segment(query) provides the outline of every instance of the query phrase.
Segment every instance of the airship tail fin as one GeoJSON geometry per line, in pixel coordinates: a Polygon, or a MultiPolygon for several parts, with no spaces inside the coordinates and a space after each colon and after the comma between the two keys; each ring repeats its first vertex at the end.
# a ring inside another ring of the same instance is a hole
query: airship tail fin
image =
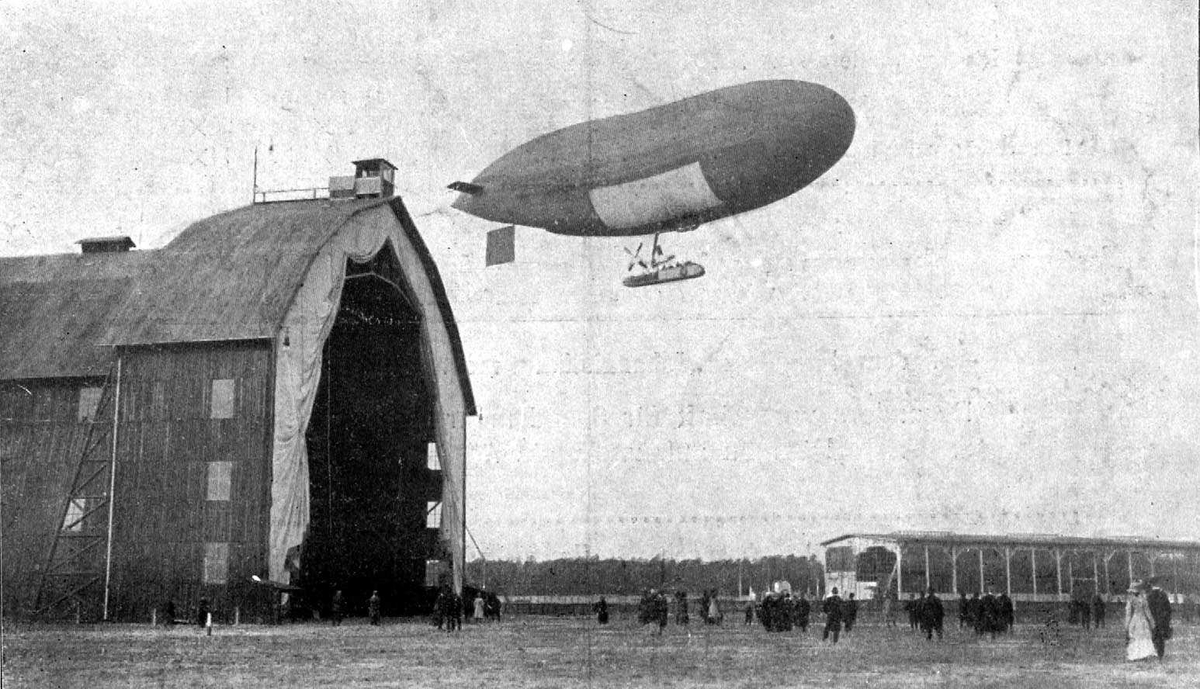
{"type": "Polygon", "coordinates": [[[483,186],[466,182],[456,181],[450,184],[449,184],[447,188],[455,191],[472,195],[480,195],[484,190],[483,186]]]}

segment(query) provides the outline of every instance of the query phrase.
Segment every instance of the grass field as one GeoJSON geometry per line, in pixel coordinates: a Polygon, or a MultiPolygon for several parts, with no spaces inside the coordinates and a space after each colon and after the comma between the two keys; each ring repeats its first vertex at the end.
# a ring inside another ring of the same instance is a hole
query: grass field
{"type": "Polygon", "coordinates": [[[61,626],[5,624],[3,639],[3,687],[254,687],[553,687],[582,686],[645,687],[896,686],[1031,687],[1061,689],[1068,687],[1200,687],[1200,627],[1179,624],[1165,662],[1124,663],[1121,627],[1093,632],[1064,627],[1059,645],[1042,645],[1036,626],[1018,627],[1013,635],[992,641],[951,629],[943,643],[929,642],[908,630],[866,625],[835,646],[821,643],[817,633],[768,634],[760,626],[669,627],[662,637],[622,619],[604,628],[585,618],[522,617],[498,625],[466,626],[460,633],[446,634],[420,622],[391,622],[375,628],[355,619],[338,628],[318,624],[220,627],[208,638],[197,628],[154,629],[147,625],[61,626]]]}

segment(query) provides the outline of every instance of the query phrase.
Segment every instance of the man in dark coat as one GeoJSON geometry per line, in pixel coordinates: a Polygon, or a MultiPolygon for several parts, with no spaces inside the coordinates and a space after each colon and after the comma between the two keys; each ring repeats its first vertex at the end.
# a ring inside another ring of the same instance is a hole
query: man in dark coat
{"type": "Polygon", "coordinates": [[[197,610],[197,623],[199,627],[203,628],[207,626],[207,621],[209,614],[211,611],[209,601],[205,596],[199,599],[197,610]]]}
{"type": "Polygon", "coordinates": [[[689,625],[689,620],[688,599],[686,591],[681,590],[676,592],[675,596],[676,600],[676,625],[689,625]]]}
{"type": "Polygon", "coordinates": [[[501,619],[501,601],[498,595],[493,592],[487,592],[485,600],[485,619],[498,623],[501,619]]]}
{"type": "Polygon", "coordinates": [[[958,611],[959,629],[969,628],[973,626],[970,616],[970,603],[967,598],[965,591],[961,591],[958,603],[958,611]]]}
{"type": "Polygon", "coordinates": [[[968,602],[968,616],[972,626],[977,635],[981,635],[985,631],[983,625],[983,603],[978,592],[974,592],[971,599],[968,602]]]}
{"type": "Polygon", "coordinates": [[[999,607],[995,596],[989,588],[981,600],[979,608],[979,619],[977,623],[977,634],[982,634],[987,633],[994,639],[999,627],[999,607]]]}
{"type": "Polygon", "coordinates": [[[330,608],[331,614],[331,621],[333,626],[340,626],[344,615],[344,595],[340,589],[333,594],[330,608]]]}
{"type": "Polygon", "coordinates": [[[911,630],[917,630],[919,627],[920,611],[920,600],[917,599],[916,594],[910,594],[910,599],[905,602],[905,609],[908,615],[910,627],[911,630]]]}
{"type": "Polygon", "coordinates": [[[452,591],[450,598],[450,612],[449,619],[451,632],[461,630],[464,611],[464,599],[462,595],[452,591]]]}
{"type": "Polygon", "coordinates": [[[795,603],[795,624],[800,628],[801,632],[806,632],[809,624],[809,619],[811,611],[811,606],[805,593],[801,593],[795,603]]]}
{"type": "Polygon", "coordinates": [[[668,623],[669,613],[669,607],[667,598],[663,592],[658,592],[654,599],[653,606],[654,614],[658,627],[658,633],[661,635],[668,623]]]}
{"type": "Polygon", "coordinates": [[[601,596],[597,602],[593,605],[593,610],[597,616],[597,620],[599,624],[604,625],[608,624],[609,618],[608,606],[605,597],[601,596]]]}
{"type": "Polygon", "coordinates": [[[844,604],[844,629],[847,634],[851,632],[857,620],[858,608],[858,602],[855,598],[855,593],[851,592],[844,604]]]}
{"type": "Polygon", "coordinates": [[[822,605],[822,610],[825,615],[825,625],[822,640],[827,640],[832,633],[832,642],[837,644],[842,625],[843,614],[842,607],[842,600],[838,594],[838,587],[833,587],[830,594],[824,601],[822,605]]]}
{"type": "Polygon", "coordinates": [[[1171,626],[1171,605],[1168,595],[1159,587],[1159,582],[1155,577],[1149,580],[1152,589],[1146,595],[1147,604],[1154,623],[1152,634],[1152,639],[1157,654],[1160,660],[1164,657],[1166,641],[1171,638],[1172,633],[1171,626]]]}
{"type": "Polygon", "coordinates": [[[785,591],[782,595],[778,603],[776,621],[777,631],[788,632],[792,631],[794,622],[793,615],[793,610],[794,606],[792,597],[790,591],[785,591]]]}
{"type": "Polygon", "coordinates": [[[653,589],[649,589],[644,591],[643,595],[639,601],[637,613],[639,624],[643,625],[647,624],[652,620],[653,614],[653,601],[654,597],[657,592],[653,589]]]}
{"type": "Polygon", "coordinates": [[[448,589],[443,586],[439,591],[434,603],[433,610],[433,618],[436,626],[439,630],[443,629],[443,625],[446,624],[449,605],[448,594],[448,589]]]}
{"type": "Polygon", "coordinates": [[[776,596],[772,591],[764,594],[761,606],[761,610],[760,619],[765,629],[769,632],[774,631],[776,610],[776,596]]]}
{"type": "Polygon", "coordinates": [[[935,630],[940,641],[943,637],[944,609],[942,604],[931,586],[920,605],[921,628],[925,633],[927,640],[931,640],[935,630]]]}
{"type": "Polygon", "coordinates": [[[1093,597],[1092,603],[1094,624],[1097,629],[1105,627],[1106,606],[1103,597],[1098,594],[1093,597]]]}
{"type": "Polygon", "coordinates": [[[379,626],[381,619],[381,597],[376,589],[368,600],[368,609],[371,626],[379,626]]]}
{"type": "Polygon", "coordinates": [[[1000,611],[1001,631],[1005,633],[1011,633],[1014,622],[1015,614],[1015,610],[1013,602],[1010,596],[1006,592],[1002,592],[998,597],[1000,611]]]}

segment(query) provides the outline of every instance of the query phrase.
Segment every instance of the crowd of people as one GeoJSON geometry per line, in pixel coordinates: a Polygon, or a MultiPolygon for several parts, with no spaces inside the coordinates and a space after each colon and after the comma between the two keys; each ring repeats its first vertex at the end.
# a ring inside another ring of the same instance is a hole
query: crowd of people
{"type": "MultiPolygon", "coordinates": [[[[786,585],[746,601],[744,609],[746,626],[759,621],[768,632],[807,631],[814,610],[824,617],[822,640],[834,643],[856,627],[860,604],[853,592],[843,598],[835,586],[816,608],[805,593],[794,595],[786,585]]],[[[1157,586],[1139,583],[1130,588],[1126,614],[1127,654],[1130,660],[1155,656],[1162,658],[1166,642],[1171,636],[1171,605],[1169,597],[1157,586]]],[[[996,593],[989,588],[969,596],[961,592],[957,602],[958,628],[979,637],[988,636],[993,639],[1014,632],[1015,604],[1006,592],[996,593]]],[[[882,598],[880,605],[884,627],[895,627],[897,611],[902,608],[906,612],[911,630],[920,632],[927,640],[944,639],[946,606],[931,586],[900,604],[894,593],[882,598]]],[[[660,635],[668,624],[670,607],[666,593],[649,588],[638,605],[638,620],[642,625],[655,624],[660,635]]],[[[1105,627],[1105,600],[1098,596],[1074,600],[1067,605],[1068,621],[1087,627],[1105,627]]],[[[701,615],[709,624],[721,621],[715,591],[704,591],[701,604],[701,615]]],[[[689,618],[687,592],[678,591],[674,593],[676,624],[687,625],[689,618]]],[[[608,623],[608,607],[602,597],[595,609],[601,624],[608,623]]],[[[1049,612],[1045,623],[1056,626],[1062,607],[1049,612]]],[[[1047,638],[1043,629],[1042,640],[1047,638]]]]}
{"type": "MultiPolygon", "coordinates": [[[[852,591],[843,599],[836,586],[815,606],[806,593],[793,594],[786,582],[780,582],[763,596],[749,598],[744,606],[746,626],[759,621],[767,632],[807,632],[814,611],[824,616],[822,640],[837,643],[842,636],[852,632],[858,622],[859,602],[852,591]]],[[[1172,603],[1155,578],[1131,583],[1125,605],[1126,658],[1131,661],[1164,656],[1167,641],[1172,637],[1172,603]]],[[[996,594],[989,588],[981,594],[960,593],[957,603],[958,628],[982,637],[1013,633],[1016,607],[1007,592],[996,594]]],[[[502,599],[491,591],[468,589],[466,597],[443,585],[433,603],[432,620],[435,626],[448,632],[460,630],[466,617],[476,622],[500,621],[502,599]]],[[[896,626],[897,610],[905,610],[911,630],[918,631],[928,640],[944,638],[945,607],[932,586],[900,604],[894,592],[883,597],[880,604],[884,628],[896,626]]],[[[1066,605],[1067,621],[1087,629],[1106,627],[1106,600],[1097,594],[1088,598],[1076,597],[1066,605]]],[[[669,624],[671,607],[667,593],[653,588],[645,591],[637,606],[637,621],[642,625],[653,624],[660,635],[669,624]]],[[[703,591],[696,606],[699,619],[705,624],[720,624],[723,618],[717,589],[703,591]]],[[[686,626],[692,621],[688,592],[679,589],[673,593],[675,625],[686,626]]],[[[339,627],[346,613],[346,600],[341,590],[335,590],[329,602],[331,625],[339,627]]],[[[1051,609],[1040,632],[1043,643],[1058,639],[1058,613],[1051,609]]],[[[373,591],[366,604],[370,625],[380,625],[382,602],[378,591],[373,591]]],[[[610,616],[609,604],[603,596],[591,607],[599,625],[609,624],[610,616]]],[[[194,618],[201,628],[211,624],[209,600],[201,597],[194,618]]],[[[172,626],[176,619],[175,603],[169,600],[164,606],[164,625],[172,626]]]]}
{"type": "Polygon", "coordinates": [[[969,600],[964,592],[960,594],[958,609],[959,629],[973,629],[978,637],[988,633],[993,639],[999,634],[1011,633],[1015,617],[1015,609],[1012,599],[1004,592],[997,595],[989,588],[982,597],[976,591],[969,600]]]}
{"type": "Polygon", "coordinates": [[[448,632],[461,630],[465,618],[477,623],[482,623],[488,621],[499,622],[501,618],[501,600],[496,594],[485,590],[465,590],[465,596],[457,593],[448,586],[443,586],[439,590],[433,605],[432,618],[435,626],[448,632]]]}

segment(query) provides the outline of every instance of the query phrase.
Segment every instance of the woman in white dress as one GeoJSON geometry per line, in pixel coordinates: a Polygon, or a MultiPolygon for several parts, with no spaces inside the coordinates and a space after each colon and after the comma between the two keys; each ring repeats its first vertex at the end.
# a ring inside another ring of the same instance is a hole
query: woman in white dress
{"type": "Polygon", "coordinates": [[[1153,621],[1144,593],[1144,587],[1140,581],[1133,583],[1128,591],[1129,595],[1126,605],[1125,625],[1127,642],[1126,653],[1127,661],[1133,661],[1156,657],[1156,653],[1152,638],[1153,621]]]}

